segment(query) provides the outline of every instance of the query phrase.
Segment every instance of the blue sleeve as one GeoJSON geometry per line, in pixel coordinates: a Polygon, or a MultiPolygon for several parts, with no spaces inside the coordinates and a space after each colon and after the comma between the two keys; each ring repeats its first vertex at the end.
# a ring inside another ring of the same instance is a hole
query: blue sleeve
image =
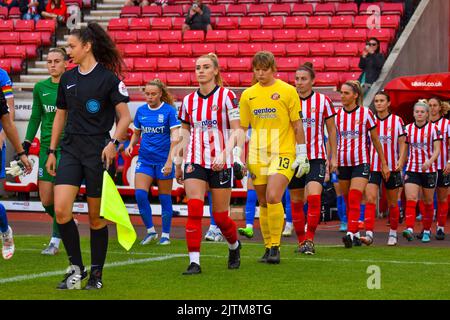
{"type": "Polygon", "coordinates": [[[141,125],[139,121],[139,117],[138,116],[140,108],[138,108],[135,115],[133,123],[134,125],[134,129],[138,129],[139,130],[141,129],[141,125]]]}
{"type": "Polygon", "coordinates": [[[174,129],[172,128],[177,127],[181,126],[181,123],[177,116],[176,108],[172,106],[170,106],[171,110],[170,108],[169,123],[170,129],[174,129]]]}

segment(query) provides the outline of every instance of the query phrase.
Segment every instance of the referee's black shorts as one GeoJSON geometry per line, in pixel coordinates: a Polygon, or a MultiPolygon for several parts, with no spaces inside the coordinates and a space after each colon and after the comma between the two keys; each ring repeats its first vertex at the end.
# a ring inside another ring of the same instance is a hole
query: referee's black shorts
{"type": "MultiPolygon", "coordinates": [[[[302,189],[311,181],[319,182],[322,186],[325,180],[326,168],[326,161],[322,159],[314,159],[309,161],[310,165],[310,171],[308,174],[304,175],[300,178],[298,178],[294,175],[289,184],[288,187],[289,190],[302,189]]],[[[298,168],[297,168],[295,173],[297,173],[298,168]]]]}
{"type": "Polygon", "coordinates": [[[93,135],[95,136],[66,134],[61,143],[61,158],[56,173],[55,185],[71,185],[80,187],[84,180],[86,187],[86,196],[96,198],[101,197],[102,190],[103,174],[104,168],[101,157],[104,147],[109,143],[110,139],[109,135],[93,135]]]}

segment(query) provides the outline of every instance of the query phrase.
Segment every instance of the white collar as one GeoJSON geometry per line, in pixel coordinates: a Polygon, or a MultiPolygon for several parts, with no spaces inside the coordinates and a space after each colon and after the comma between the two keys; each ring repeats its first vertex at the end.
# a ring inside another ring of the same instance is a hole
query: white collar
{"type": "Polygon", "coordinates": [[[160,106],[156,108],[151,108],[148,103],[147,105],[149,109],[149,110],[154,111],[156,111],[160,109],[164,104],[164,102],[162,102],[160,106]]]}
{"type": "Polygon", "coordinates": [[[78,67],[78,72],[82,75],[87,75],[93,71],[98,64],[98,62],[94,63],[96,64],[90,69],[92,70],[90,70],[85,73],[81,72],[80,67],[79,65],[78,67]]]}

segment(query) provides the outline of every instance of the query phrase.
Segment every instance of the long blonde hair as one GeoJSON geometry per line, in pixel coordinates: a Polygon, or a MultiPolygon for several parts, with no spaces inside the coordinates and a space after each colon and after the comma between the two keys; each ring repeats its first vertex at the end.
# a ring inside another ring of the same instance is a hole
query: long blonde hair
{"type": "Polygon", "coordinates": [[[223,86],[223,80],[220,71],[220,67],[218,58],[216,54],[214,53],[208,53],[208,54],[200,56],[197,60],[204,58],[210,59],[212,61],[214,68],[216,68],[218,71],[217,75],[215,75],[215,83],[220,86],[223,86]]]}
{"type": "Polygon", "coordinates": [[[160,79],[156,78],[147,83],[146,86],[154,86],[158,87],[161,91],[162,95],[161,96],[161,101],[171,105],[174,105],[174,99],[173,97],[168,90],[166,86],[160,79]]]}

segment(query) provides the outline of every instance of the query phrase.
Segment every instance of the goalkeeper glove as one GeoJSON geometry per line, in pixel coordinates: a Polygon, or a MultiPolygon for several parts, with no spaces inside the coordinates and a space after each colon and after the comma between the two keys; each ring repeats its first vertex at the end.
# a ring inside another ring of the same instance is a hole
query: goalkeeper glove
{"type": "Polygon", "coordinates": [[[235,176],[237,180],[242,180],[244,177],[244,167],[245,167],[241,160],[242,149],[239,147],[237,146],[233,148],[233,168],[234,176],[235,176]]]}
{"type": "Polygon", "coordinates": [[[296,157],[292,165],[292,169],[294,169],[294,170],[298,167],[296,174],[296,178],[300,178],[304,175],[309,173],[310,169],[310,165],[308,160],[307,157],[306,145],[304,144],[297,144],[296,147],[296,157]]]}
{"type": "MultiPolygon", "coordinates": [[[[14,177],[18,176],[22,176],[25,175],[26,168],[24,164],[23,164],[21,160],[14,160],[10,162],[10,167],[6,167],[6,174],[8,174],[14,177]]],[[[32,168],[34,164],[34,160],[33,159],[29,159],[29,160],[30,161],[32,168]]]]}

